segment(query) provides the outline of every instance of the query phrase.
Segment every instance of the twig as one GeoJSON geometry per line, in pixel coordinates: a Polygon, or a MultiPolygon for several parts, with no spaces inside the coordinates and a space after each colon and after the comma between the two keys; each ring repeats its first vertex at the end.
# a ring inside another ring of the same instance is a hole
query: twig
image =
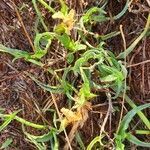
{"type": "MultiPolygon", "coordinates": [[[[68,136],[69,137],[69,141],[71,144],[74,138],[75,134],[75,133],[77,130],[79,126],[80,122],[81,121],[79,121],[75,123],[72,128],[68,136]]],[[[68,150],[69,146],[68,143],[66,143],[63,149],[64,150],[68,150]]]]}
{"type": "Polygon", "coordinates": [[[143,64],[150,63],[150,60],[145,60],[147,61],[143,61],[135,64],[128,65],[127,68],[134,67],[138,66],[143,64]]]}
{"type": "Polygon", "coordinates": [[[150,8],[150,0],[146,0],[149,6],[150,8]]]}
{"type": "MultiPolygon", "coordinates": [[[[101,128],[100,133],[100,137],[101,137],[103,132],[108,119],[108,118],[112,111],[112,105],[111,96],[108,92],[107,95],[107,96],[109,104],[108,110],[102,125],[101,128]]],[[[100,142],[102,145],[101,141],[100,142]]]]}
{"type": "MultiPolygon", "coordinates": [[[[51,92],[52,99],[57,113],[60,120],[62,120],[62,118],[59,111],[56,101],[56,100],[53,94],[51,92]]],[[[66,140],[70,149],[71,150],[72,150],[72,148],[67,134],[65,129],[64,128],[64,132],[66,139],[66,140]]]]}
{"type": "Polygon", "coordinates": [[[20,17],[19,11],[18,11],[15,3],[13,2],[12,2],[14,6],[15,11],[20,23],[21,23],[21,25],[25,34],[25,35],[27,38],[33,50],[34,53],[35,49],[31,39],[26,29],[21,16],[20,17]]]}
{"type": "MultiPolygon", "coordinates": [[[[121,111],[120,116],[119,123],[117,131],[117,133],[120,127],[120,124],[123,116],[123,112],[125,100],[126,88],[126,78],[125,76],[124,86],[123,97],[121,111]]],[[[125,37],[123,31],[122,25],[120,25],[120,30],[123,41],[124,52],[126,49],[126,42],[125,37]]],[[[126,58],[125,56],[124,63],[126,67],[126,58]]]]}

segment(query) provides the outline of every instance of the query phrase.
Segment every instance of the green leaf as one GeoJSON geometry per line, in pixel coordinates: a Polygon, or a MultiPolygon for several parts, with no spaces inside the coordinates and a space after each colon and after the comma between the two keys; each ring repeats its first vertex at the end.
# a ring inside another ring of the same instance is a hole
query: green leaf
{"type": "Polygon", "coordinates": [[[73,87],[74,82],[72,79],[72,83],[69,83],[67,79],[69,72],[72,71],[72,68],[68,67],[69,68],[65,68],[64,71],[62,78],[61,84],[64,90],[64,92],[68,98],[74,100],[74,97],[73,99],[72,95],[73,90],[76,94],[77,92],[77,91],[74,87],[74,85],[73,87]]]}
{"type": "Polygon", "coordinates": [[[99,146],[101,142],[102,143],[101,141],[103,137],[105,137],[103,134],[100,138],[100,136],[95,137],[90,143],[87,147],[87,149],[85,150],[92,150],[92,149],[96,143],[99,143],[99,146]]]}
{"type": "Polygon", "coordinates": [[[51,144],[51,149],[58,150],[58,146],[59,144],[56,136],[57,130],[55,128],[51,128],[50,132],[46,134],[39,136],[35,136],[28,133],[24,131],[25,134],[31,143],[35,144],[36,147],[40,150],[45,150],[47,149],[45,143],[46,142],[50,142],[51,144]]]}
{"type": "Polygon", "coordinates": [[[67,5],[65,4],[64,0],[59,0],[61,5],[61,11],[65,16],[68,12],[68,8],[69,9],[67,5]]]}
{"type": "Polygon", "coordinates": [[[31,62],[37,65],[41,66],[45,65],[40,62],[33,59],[32,60],[31,54],[25,51],[20,50],[16,49],[9,48],[4,46],[1,44],[0,45],[0,52],[3,52],[8,53],[15,57],[13,60],[13,61],[17,60],[15,59],[24,58],[26,61],[31,62]]]}
{"type": "MultiPolygon", "coordinates": [[[[116,150],[125,150],[123,149],[124,147],[123,141],[127,138],[128,134],[126,132],[127,128],[128,130],[129,124],[133,118],[136,114],[138,112],[144,109],[149,108],[150,108],[150,103],[146,104],[145,104],[134,108],[126,114],[122,121],[120,125],[120,127],[116,136],[115,143],[116,141],[116,145],[118,149],[116,150]]],[[[134,138],[130,136],[128,136],[131,138],[134,138]]]]}
{"type": "Polygon", "coordinates": [[[46,142],[51,141],[49,140],[53,137],[53,133],[54,131],[56,135],[56,129],[52,128],[49,133],[39,136],[33,136],[36,141],[39,142],[46,142]]]}
{"type": "MultiPolygon", "coordinates": [[[[17,116],[16,115],[14,119],[21,123],[23,125],[29,126],[37,129],[44,129],[48,127],[45,125],[36,124],[28,121],[24,119],[17,116]]],[[[9,115],[4,115],[7,116],[9,115]]]]}
{"type": "Polygon", "coordinates": [[[4,149],[8,148],[11,143],[13,142],[12,138],[10,138],[6,139],[6,140],[2,145],[0,148],[0,149],[4,149]]]}
{"type": "Polygon", "coordinates": [[[111,82],[116,80],[117,78],[114,74],[110,74],[112,75],[109,75],[100,79],[102,80],[100,81],[105,82],[111,82]]]}
{"type": "Polygon", "coordinates": [[[15,112],[13,113],[11,114],[0,114],[0,117],[5,119],[5,121],[0,127],[0,131],[4,129],[6,127],[7,127],[8,124],[13,120],[15,120],[19,122],[23,125],[31,126],[31,127],[39,129],[43,129],[47,128],[47,126],[36,124],[28,121],[15,115],[15,117],[14,115],[13,117],[14,113],[17,113],[15,112]]]}
{"type": "Polygon", "coordinates": [[[57,12],[52,15],[53,20],[54,19],[64,19],[65,15],[60,11],[57,12]]]}
{"type": "Polygon", "coordinates": [[[68,53],[67,58],[67,63],[70,64],[74,61],[74,54],[72,53],[68,53]]]}
{"type": "Polygon", "coordinates": [[[116,80],[116,83],[115,81],[114,85],[111,86],[112,88],[115,92],[115,96],[111,98],[116,99],[118,97],[123,90],[124,86],[124,82],[120,80],[116,80]]]}
{"type": "Polygon", "coordinates": [[[64,34],[58,37],[58,38],[65,48],[69,50],[74,51],[75,49],[75,44],[73,40],[71,40],[69,36],[65,33],[64,34]]]}
{"type": "Polygon", "coordinates": [[[126,139],[130,141],[132,143],[138,145],[136,146],[146,147],[150,148],[150,143],[143,142],[136,138],[136,137],[129,133],[127,133],[126,139]]]}
{"type": "Polygon", "coordinates": [[[84,83],[83,83],[81,88],[79,92],[79,96],[80,100],[78,102],[79,106],[81,106],[88,100],[94,97],[96,97],[96,95],[92,93],[91,92],[90,84],[88,79],[85,73],[82,68],[80,68],[81,76],[84,83]]]}
{"type": "Polygon", "coordinates": [[[26,136],[28,141],[32,143],[40,150],[46,150],[47,149],[46,146],[43,142],[37,142],[35,138],[37,137],[35,136],[30,134],[24,131],[24,133],[26,136]]]}
{"type": "Polygon", "coordinates": [[[61,23],[62,24],[58,24],[58,25],[54,27],[54,32],[58,34],[59,35],[64,34],[66,31],[67,26],[65,24],[61,23]]]}
{"type": "MultiPolygon", "coordinates": [[[[15,113],[10,114],[8,118],[6,118],[6,119],[2,125],[0,127],[0,132],[6,128],[10,123],[13,119],[14,121],[14,119],[16,115],[20,110],[18,111],[13,112],[15,113]]],[[[3,116],[2,114],[1,116],[3,116]]]]}
{"type": "Polygon", "coordinates": [[[102,81],[105,81],[112,82],[112,84],[109,84],[109,88],[110,86],[115,92],[116,93],[114,97],[113,97],[114,99],[119,96],[119,95],[122,90],[124,81],[122,80],[124,80],[126,76],[125,75],[125,71],[123,74],[122,70],[118,70],[117,68],[109,66],[102,64],[104,65],[100,65],[99,68],[102,81]]]}
{"type": "Polygon", "coordinates": [[[30,55],[28,52],[16,49],[9,48],[4,46],[5,45],[0,44],[0,52],[3,52],[8,53],[15,57],[15,59],[23,58],[27,59],[31,56],[30,55]]]}
{"type": "Polygon", "coordinates": [[[77,42],[75,42],[75,51],[84,50],[85,50],[87,46],[83,44],[81,44],[77,42]]]}
{"type": "Polygon", "coordinates": [[[96,21],[97,22],[98,21],[99,22],[107,20],[106,19],[105,15],[106,13],[102,8],[94,7],[93,7],[89,9],[81,18],[85,24],[86,23],[92,21],[96,21]]]}
{"type": "Polygon", "coordinates": [[[36,81],[37,86],[38,85],[43,89],[50,92],[55,93],[63,93],[64,91],[64,90],[61,85],[55,86],[53,86],[47,85],[43,83],[36,79],[33,75],[29,74],[28,75],[35,83],[36,81]]]}
{"type": "Polygon", "coordinates": [[[103,62],[103,55],[101,51],[94,49],[90,49],[92,50],[88,50],[75,62],[74,69],[73,69],[75,74],[80,73],[80,67],[84,66],[88,61],[88,60],[92,59],[95,60],[93,59],[98,59],[100,64],[101,63],[103,62]]]}
{"type": "Polygon", "coordinates": [[[55,37],[54,36],[52,33],[48,32],[43,32],[45,33],[37,34],[34,41],[35,50],[35,54],[33,54],[31,58],[36,59],[40,59],[46,54],[48,49],[51,44],[51,40],[55,37]]]}

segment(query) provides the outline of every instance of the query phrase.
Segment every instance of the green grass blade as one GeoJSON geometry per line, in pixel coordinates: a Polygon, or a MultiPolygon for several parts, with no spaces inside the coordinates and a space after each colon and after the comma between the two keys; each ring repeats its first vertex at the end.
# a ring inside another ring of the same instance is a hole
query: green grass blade
{"type": "Polygon", "coordinates": [[[100,35],[99,37],[104,41],[114,37],[120,34],[120,31],[115,31],[110,33],[109,33],[105,35],[100,35]]]}
{"type": "MultiPolygon", "coordinates": [[[[59,150],[59,143],[55,132],[53,132],[54,145],[55,146],[51,147],[51,149],[58,150],[59,150]]],[[[51,143],[52,143],[52,142],[51,141],[51,143]]]]}
{"type": "Polygon", "coordinates": [[[132,134],[128,133],[126,139],[130,141],[132,143],[138,146],[145,147],[146,149],[146,147],[150,148],[150,143],[143,142],[138,139],[134,136],[132,134]]]}
{"type": "Polygon", "coordinates": [[[77,141],[80,146],[81,150],[85,150],[85,146],[83,141],[78,131],[75,135],[75,137],[77,141]]]}
{"type": "Polygon", "coordinates": [[[87,149],[85,150],[92,150],[92,149],[96,143],[100,143],[98,144],[103,143],[101,141],[104,136],[103,134],[102,137],[98,136],[93,139],[87,147],[87,149]]]}
{"type": "Polygon", "coordinates": [[[122,11],[117,15],[112,18],[115,20],[116,20],[122,17],[126,12],[128,10],[129,0],[127,0],[125,5],[122,11]]]}
{"type": "Polygon", "coordinates": [[[6,120],[0,127],[0,131],[4,129],[12,120],[16,120],[22,124],[33,127],[34,128],[41,129],[45,129],[47,126],[36,124],[28,121],[17,116],[16,117],[16,113],[20,112],[18,111],[16,112],[15,112],[11,114],[0,114],[0,117],[6,118],[6,120]]]}
{"type": "MultiPolygon", "coordinates": [[[[144,114],[144,113],[140,111],[136,113],[138,114],[138,115],[143,122],[150,131],[150,122],[144,114]]],[[[125,98],[126,102],[133,108],[136,108],[137,107],[130,98],[126,95],[125,98]]]]}
{"type": "Polygon", "coordinates": [[[150,15],[149,13],[146,25],[144,29],[144,30],[136,40],[123,52],[118,55],[118,58],[121,59],[126,57],[132,52],[135,47],[140,41],[141,39],[142,41],[142,39],[146,34],[150,28],[150,15]]]}
{"type": "Polygon", "coordinates": [[[29,74],[27,75],[38,85],[43,89],[50,92],[55,93],[63,93],[64,91],[64,90],[61,85],[56,86],[52,86],[44,84],[35,78],[33,75],[29,74]]]}
{"type": "Polygon", "coordinates": [[[137,113],[142,110],[146,108],[150,108],[150,103],[146,104],[145,104],[134,108],[126,114],[126,115],[123,119],[120,126],[120,130],[119,130],[118,134],[124,134],[124,133],[128,127],[129,125],[129,124],[133,118],[136,114],[137,113]]]}
{"type": "Polygon", "coordinates": [[[145,104],[134,108],[126,114],[121,123],[120,126],[119,130],[116,136],[115,143],[116,141],[116,146],[117,150],[122,150],[124,149],[124,145],[123,142],[126,138],[127,136],[126,130],[128,129],[129,125],[129,124],[135,115],[140,111],[147,108],[150,108],[150,103],[146,104],[145,104]]]}

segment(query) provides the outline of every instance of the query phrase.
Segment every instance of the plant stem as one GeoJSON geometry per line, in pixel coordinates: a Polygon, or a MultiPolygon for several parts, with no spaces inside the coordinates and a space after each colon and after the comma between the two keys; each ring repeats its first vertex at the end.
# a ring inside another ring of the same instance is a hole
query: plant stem
{"type": "Polygon", "coordinates": [[[48,29],[43,20],[41,13],[38,8],[36,2],[36,0],[32,0],[33,5],[39,19],[40,20],[42,25],[46,32],[47,30],[48,32],[48,29]]]}
{"type": "MultiPolygon", "coordinates": [[[[17,116],[15,116],[14,119],[21,123],[26,125],[29,126],[33,127],[34,128],[41,129],[45,129],[46,127],[46,126],[33,123],[25,120],[17,116]]],[[[11,116],[8,114],[3,114],[5,115],[1,115],[0,117],[8,118],[11,116]]]]}
{"type": "Polygon", "coordinates": [[[51,7],[45,2],[43,1],[45,0],[38,0],[44,7],[50,11],[50,12],[55,13],[55,10],[51,7]]]}
{"type": "Polygon", "coordinates": [[[136,132],[135,130],[136,134],[143,134],[150,135],[150,131],[148,130],[136,130],[136,132]]]}

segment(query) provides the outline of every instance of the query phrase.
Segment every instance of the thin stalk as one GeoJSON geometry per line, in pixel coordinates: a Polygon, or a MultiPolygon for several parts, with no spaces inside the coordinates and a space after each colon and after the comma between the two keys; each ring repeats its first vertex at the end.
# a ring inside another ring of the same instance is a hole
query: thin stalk
{"type": "Polygon", "coordinates": [[[125,5],[122,11],[117,15],[112,18],[115,20],[116,20],[122,17],[126,12],[128,10],[129,0],[127,0],[125,5]]]}
{"type": "Polygon", "coordinates": [[[141,134],[150,135],[150,131],[148,130],[136,130],[135,133],[137,134],[141,134]]]}
{"type": "Polygon", "coordinates": [[[55,10],[51,7],[43,0],[38,0],[44,7],[50,11],[50,12],[55,13],[55,10]]]}
{"type": "Polygon", "coordinates": [[[45,31],[48,31],[48,29],[46,25],[45,24],[40,11],[39,10],[36,3],[36,0],[32,0],[33,5],[39,19],[45,31]]]}
{"type": "Polygon", "coordinates": [[[59,1],[62,7],[63,5],[64,7],[65,3],[63,0],[59,0],[59,1]]]}
{"type": "MultiPolygon", "coordinates": [[[[29,126],[33,127],[34,128],[41,129],[45,129],[47,126],[36,124],[25,120],[17,116],[15,116],[14,119],[21,123],[26,125],[29,126]]],[[[8,114],[2,114],[1,117],[5,118],[9,118],[11,116],[8,114]]]]}

